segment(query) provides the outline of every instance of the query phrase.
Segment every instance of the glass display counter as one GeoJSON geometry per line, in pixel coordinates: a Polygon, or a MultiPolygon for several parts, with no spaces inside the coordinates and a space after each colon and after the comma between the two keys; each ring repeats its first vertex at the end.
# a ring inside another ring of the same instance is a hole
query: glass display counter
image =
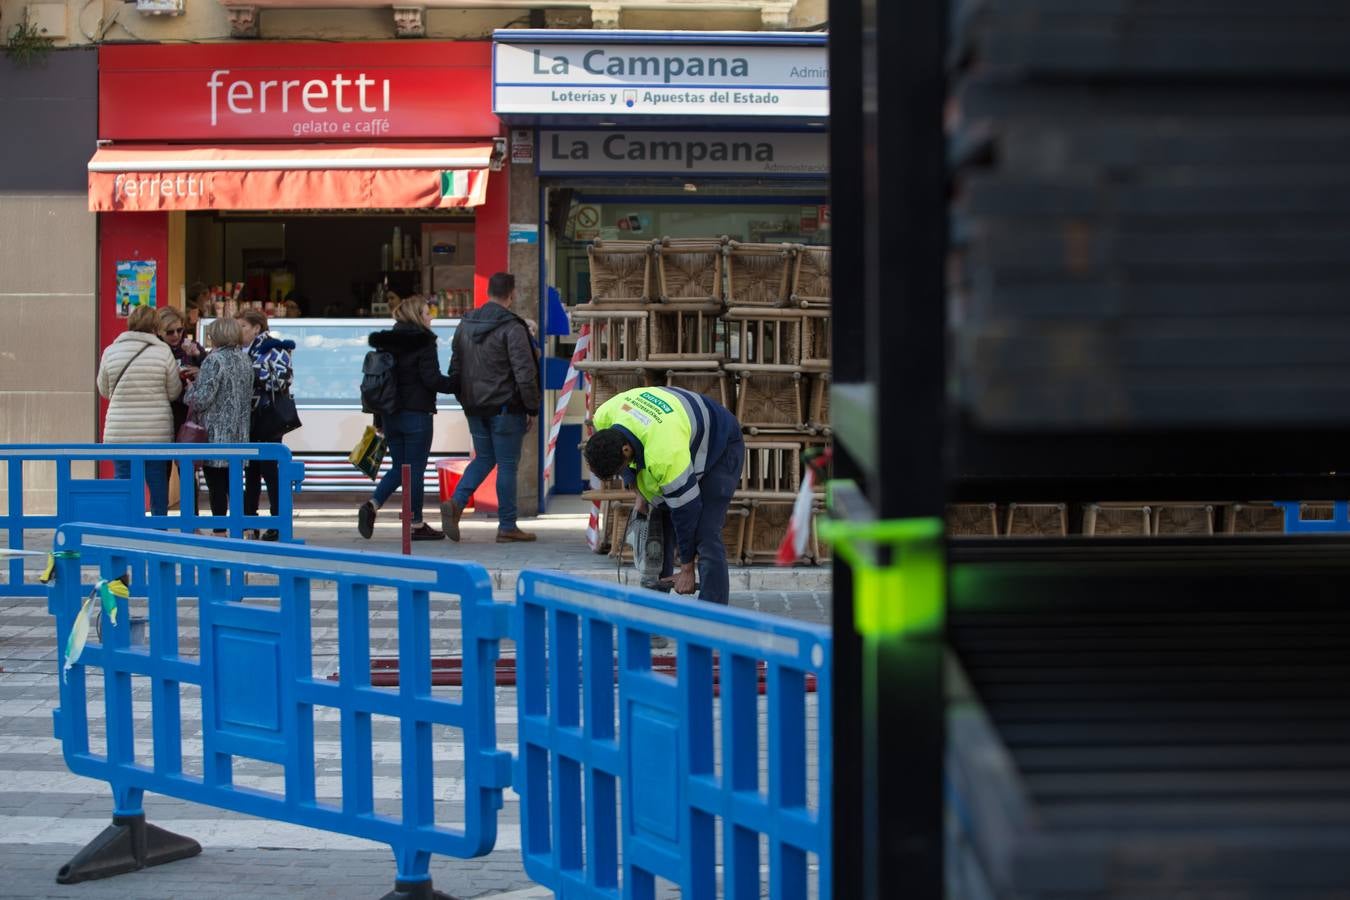
{"type": "MultiPolygon", "coordinates": [[[[271,320],[271,335],[296,342],[293,358],[294,379],[292,391],[304,427],[287,435],[284,441],[307,466],[305,489],[334,490],[370,490],[370,481],[347,462],[347,456],[372,418],[361,411],[360,390],[363,357],[371,349],[367,339],[372,332],[393,328],[394,320],[387,318],[284,318],[271,320]]],[[[434,462],[445,457],[467,457],[473,447],[464,413],[453,395],[439,395],[433,430],[432,457],[428,467],[427,488],[435,488],[434,462]]],[[[441,372],[448,371],[452,340],[459,319],[437,319],[433,321],[441,372]]],[[[199,327],[199,341],[209,320],[203,320],[199,327]]]]}

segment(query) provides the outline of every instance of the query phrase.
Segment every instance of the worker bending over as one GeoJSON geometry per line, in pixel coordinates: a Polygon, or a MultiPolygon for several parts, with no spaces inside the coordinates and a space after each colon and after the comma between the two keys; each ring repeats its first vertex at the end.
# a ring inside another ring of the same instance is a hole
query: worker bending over
{"type": "Polygon", "coordinates": [[[678,388],[651,387],[628,390],[605,402],[594,414],[595,433],[586,444],[585,455],[592,472],[603,480],[621,474],[626,485],[638,489],[637,508],[642,513],[651,505],[651,514],[668,515],[662,577],[674,574],[673,587],[677,593],[690,594],[695,591],[695,565],[702,599],[721,604],[729,603],[729,571],[722,535],[727,510],[740,480],[745,456],[740,424],[730,411],[704,395],[678,388]],[[677,549],[681,567],[677,573],[674,568],[674,553],[677,549]]]}

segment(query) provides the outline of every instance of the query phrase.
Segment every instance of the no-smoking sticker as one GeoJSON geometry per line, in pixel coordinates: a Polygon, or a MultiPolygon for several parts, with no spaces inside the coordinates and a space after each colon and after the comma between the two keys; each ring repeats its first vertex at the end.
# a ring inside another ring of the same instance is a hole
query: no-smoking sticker
{"type": "Polygon", "coordinates": [[[598,227],[600,219],[600,211],[598,207],[591,205],[583,205],[578,207],[573,217],[576,227],[587,229],[598,227]]]}

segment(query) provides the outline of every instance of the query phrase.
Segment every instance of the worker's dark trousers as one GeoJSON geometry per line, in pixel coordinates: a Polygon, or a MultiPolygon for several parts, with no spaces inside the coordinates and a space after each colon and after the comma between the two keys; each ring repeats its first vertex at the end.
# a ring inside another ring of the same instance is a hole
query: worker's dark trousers
{"type": "MultiPolygon", "coordinates": [[[[695,535],[700,599],[725,605],[729,602],[729,572],[723,533],[726,515],[734,493],[738,487],[744,463],[744,443],[739,437],[727,446],[723,454],[707,468],[699,483],[702,507],[695,535]]],[[[665,517],[663,578],[673,574],[673,564],[677,554],[675,531],[668,506],[662,505],[661,514],[665,517]]]]}

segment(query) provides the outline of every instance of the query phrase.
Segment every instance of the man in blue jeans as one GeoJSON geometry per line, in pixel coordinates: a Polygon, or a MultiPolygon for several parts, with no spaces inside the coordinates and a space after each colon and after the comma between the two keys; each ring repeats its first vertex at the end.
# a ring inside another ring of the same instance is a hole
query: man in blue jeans
{"type": "Polygon", "coordinates": [[[449,378],[468,420],[475,456],[465,471],[450,502],[452,511],[446,523],[446,535],[453,541],[460,540],[459,519],[472,494],[496,466],[499,526],[496,539],[498,543],[534,541],[536,536],[517,527],[517,473],[524,436],[530,431],[542,401],[537,355],[527,322],[510,310],[515,300],[515,278],[510,273],[498,272],[488,280],[488,303],[464,316],[453,339],[449,378]]]}

